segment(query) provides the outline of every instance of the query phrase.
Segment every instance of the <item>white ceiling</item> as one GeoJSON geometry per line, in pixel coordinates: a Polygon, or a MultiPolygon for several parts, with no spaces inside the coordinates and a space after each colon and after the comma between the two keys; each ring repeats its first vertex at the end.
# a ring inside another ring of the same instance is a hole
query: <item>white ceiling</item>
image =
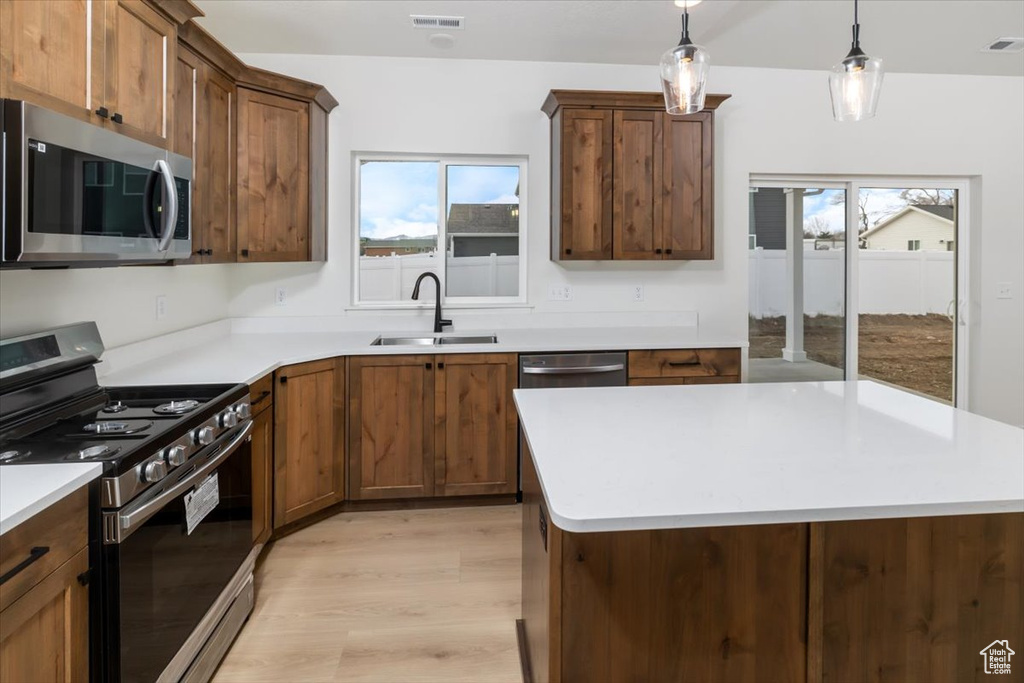
{"type": "MultiPolygon", "coordinates": [[[[198,22],[235,52],[321,54],[642,64],[656,64],[662,53],[678,42],[680,10],[669,0],[196,0],[207,16],[198,22]],[[456,39],[451,49],[437,49],[427,42],[434,30],[412,29],[410,13],[465,16],[465,30],[448,32],[456,39]]],[[[997,37],[1024,37],[1024,1],[1015,0],[863,0],[860,7],[862,47],[869,55],[883,57],[888,72],[979,74],[1024,76],[1024,54],[981,53],[981,48],[997,37]]],[[[843,58],[849,47],[853,0],[706,0],[691,10],[691,38],[709,49],[714,64],[803,69],[827,69],[843,58]]]]}

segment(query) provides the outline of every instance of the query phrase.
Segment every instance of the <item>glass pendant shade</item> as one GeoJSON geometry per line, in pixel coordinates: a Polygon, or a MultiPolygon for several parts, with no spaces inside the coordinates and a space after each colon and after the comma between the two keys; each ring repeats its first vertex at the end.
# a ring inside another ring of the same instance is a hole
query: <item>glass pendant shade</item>
{"type": "Polygon", "coordinates": [[[703,47],[690,43],[683,43],[664,53],[660,65],[661,76],[667,112],[676,115],[694,114],[704,109],[707,79],[710,68],[710,56],[703,47]]]}
{"type": "Polygon", "coordinates": [[[884,74],[881,59],[858,55],[852,53],[840,63],[833,67],[829,77],[829,85],[833,115],[836,121],[843,122],[859,121],[872,118],[875,114],[884,74]]]}

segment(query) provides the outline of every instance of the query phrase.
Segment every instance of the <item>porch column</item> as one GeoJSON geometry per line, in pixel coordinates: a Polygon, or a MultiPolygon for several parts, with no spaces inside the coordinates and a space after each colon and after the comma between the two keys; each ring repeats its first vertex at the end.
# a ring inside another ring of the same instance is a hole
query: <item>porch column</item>
{"type": "Polygon", "coordinates": [[[786,246],[788,282],[789,291],[786,304],[786,343],[783,349],[783,359],[792,362],[802,362],[808,360],[804,348],[804,257],[803,234],[803,202],[804,190],[800,188],[787,189],[787,239],[786,246]]]}

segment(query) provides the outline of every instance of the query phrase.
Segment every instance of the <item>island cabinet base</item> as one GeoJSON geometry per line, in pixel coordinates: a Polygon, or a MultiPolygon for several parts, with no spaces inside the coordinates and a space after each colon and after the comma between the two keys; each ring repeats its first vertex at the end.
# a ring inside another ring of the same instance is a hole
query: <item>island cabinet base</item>
{"type": "MultiPolygon", "coordinates": [[[[981,681],[988,678],[980,651],[995,640],[1008,640],[1011,647],[1024,645],[1024,596],[1021,583],[1024,515],[1016,513],[972,516],[586,533],[568,533],[549,521],[532,459],[523,443],[523,613],[517,628],[526,683],[729,682],[807,681],[813,683],[981,681]]],[[[1024,680],[1024,658],[1012,674],[1000,680],[1024,680]]]]}

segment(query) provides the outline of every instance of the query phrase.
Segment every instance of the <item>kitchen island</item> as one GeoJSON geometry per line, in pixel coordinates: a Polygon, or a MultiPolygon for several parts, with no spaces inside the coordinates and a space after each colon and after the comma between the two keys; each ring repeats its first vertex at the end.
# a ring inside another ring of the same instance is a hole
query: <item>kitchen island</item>
{"type": "Polygon", "coordinates": [[[527,681],[681,681],[966,681],[986,678],[981,650],[996,640],[1024,644],[1024,431],[872,382],[575,389],[519,390],[514,394],[523,429],[523,616],[518,628],[527,681]]]}

